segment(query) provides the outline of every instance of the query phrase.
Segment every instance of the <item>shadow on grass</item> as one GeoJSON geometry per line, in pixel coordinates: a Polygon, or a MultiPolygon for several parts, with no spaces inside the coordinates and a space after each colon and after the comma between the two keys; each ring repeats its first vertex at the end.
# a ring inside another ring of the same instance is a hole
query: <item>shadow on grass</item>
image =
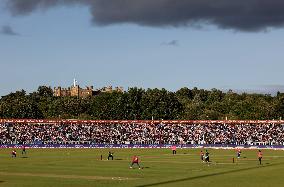
{"type": "Polygon", "coordinates": [[[180,179],[172,180],[161,182],[137,186],[138,187],[147,187],[159,185],[168,184],[179,182],[189,181],[198,179],[205,178],[213,176],[217,176],[227,174],[240,172],[245,171],[253,170],[259,168],[264,168],[279,165],[284,164],[284,163],[277,163],[273,164],[265,163],[268,165],[260,165],[248,168],[239,169],[235,170],[226,171],[222,172],[209,174],[203,175],[192,177],[184,178],[180,179]]]}

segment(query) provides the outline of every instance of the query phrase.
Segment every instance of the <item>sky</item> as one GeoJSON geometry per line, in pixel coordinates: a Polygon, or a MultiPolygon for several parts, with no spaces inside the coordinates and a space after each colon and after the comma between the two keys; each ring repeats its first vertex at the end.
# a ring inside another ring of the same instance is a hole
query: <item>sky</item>
{"type": "Polygon", "coordinates": [[[228,89],[272,93],[279,90],[284,92],[283,72],[284,46],[284,3],[280,0],[249,0],[245,3],[238,3],[234,0],[218,0],[219,3],[213,4],[208,0],[182,0],[178,1],[164,0],[73,0],[0,0],[0,96],[23,89],[29,92],[35,91],[40,85],[55,87],[59,86],[66,87],[71,86],[75,77],[81,87],[93,85],[96,89],[105,86],[123,86],[126,91],[129,87],[156,88],[165,88],[174,92],[182,87],[211,89],[215,88],[224,90],[228,89]]]}

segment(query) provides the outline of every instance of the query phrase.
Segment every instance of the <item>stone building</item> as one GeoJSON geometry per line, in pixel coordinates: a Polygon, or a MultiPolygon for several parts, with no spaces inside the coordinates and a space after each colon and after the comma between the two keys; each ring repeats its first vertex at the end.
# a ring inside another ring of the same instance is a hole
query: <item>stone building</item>
{"type": "Polygon", "coordinates": [[[123,87],[115,87],[114,90],[112,86],[105,86],[107,87],[102,87],[104,88],[98,90],[101,92],[109,92],[110,93],[115,91],[118,92],[123,92],[123,87]]]}
{"type": "Polygon", "coordinates": [[[79,87],[81,86],[77,85],[76,86],[72,86],[67,88],[62,88],[60,87],[54,88],[54,96],[62,97],[67,96],[85,97],[86,97],[95,95],[94,94],[93,87],[94,86],[87,87],[84,89],[79,87]]]}
{"type": "Polygon", "coordinates": [[[85,88],[81,88],[78,84],[77,86],[76,81],[74,78],[74,82],[72,86],[67,88],[63,88],[59,86],[60,87],[55,87],[53,91],[53,95],[59,97],[73,96],[85,98],[86,97],[97,95],[101,93],[106,93],[104,92],[110,93],[114,91],[121,92],[123,92],[123,87],[115,87],[115,89],[112,88],[112,86],[102,87],[104,88],[100,89],[94,90],[93,86],[88,86],[85,88]]]}

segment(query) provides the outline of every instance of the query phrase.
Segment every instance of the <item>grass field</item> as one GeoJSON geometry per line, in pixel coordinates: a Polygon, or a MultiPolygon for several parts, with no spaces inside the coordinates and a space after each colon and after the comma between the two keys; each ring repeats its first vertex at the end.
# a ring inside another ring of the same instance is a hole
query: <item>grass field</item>
{"type": "Polygon", "coordinates": [[[109,149],[28,149],[27,158],[22,157],[20,148],[17,150],[18,158],[11,158],[10,153],[13,149],[0,149],[0,186],[10,187],[13,186],[35,186],[39,187],[54,186],[133,186],[141,187],[160,186],[197,186],[220,187],[230,186],[251,187],[275,187],[284,186],[284,151],[270,150],[263,150],[264,157],[263,161],[263,165],[259,165],[257,159],[257,150],[243,150],[242,157],[233,163],[231,159],[237,155],[234,150],[217,150],[209,149],[211,162],[209,166],[200,161],[199,153],[200,149],[177,149],[177,155],[172,155],[170,149],[113,149],[115,160],[106,160],[109,149]],[[139,155],[143,169],[129,169],[131,158],[135,154],[139,155]],[[103,155],[103,160],[100,160],[100,155],[103,155]]]}

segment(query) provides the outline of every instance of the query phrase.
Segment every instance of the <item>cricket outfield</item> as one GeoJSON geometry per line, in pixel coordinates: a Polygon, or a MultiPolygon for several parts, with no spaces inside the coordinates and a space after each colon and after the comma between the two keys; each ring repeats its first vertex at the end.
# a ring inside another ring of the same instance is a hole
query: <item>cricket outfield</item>
{"type": "Polygon", "coordinates": [[[257,158],[257,150],[242,150],[241,159],[236,159],[236,150],[208,149],[211,161],[209,165],[201,161],[199,155],[200,149],[177,149],[177,155],[172,155],[170,149],[66,149],[27,149],[27,155],[21,155],[21,149],[17,149],[17,158],[12,158],[10,154],[13,149],[0,149],[0,186],[10,187],[19,186],[35,186],[39,187],[56,186],[64,186],[68,187],[77,186],[135,186],[139,187],[162,186],[197,186],[220,187],[275,187],[284,186],[284,179],[283,175],[284,167],[284,151],[280,150],[262,150],[263,154],[263,158],[262,165],[259,165],[257,158]],[[143,169],[139,170],[137,167],[133,169],[128,169],[133,155],[138,155],[143,169]],[[107,160],[108,152],[114,152],[114,160],[107,160]],[[101,161],[101,155],[103,155],[103,159],[101,161]]]}

